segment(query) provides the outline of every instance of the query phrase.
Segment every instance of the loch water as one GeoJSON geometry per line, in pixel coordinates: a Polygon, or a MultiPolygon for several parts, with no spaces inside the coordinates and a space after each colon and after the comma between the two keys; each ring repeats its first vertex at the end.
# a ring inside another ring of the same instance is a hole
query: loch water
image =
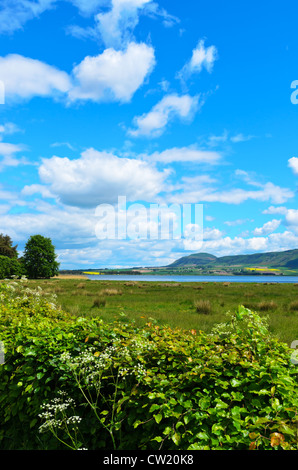
{"type": "Polygon", "coordinates": [[[210,283],[219,282],[257,283],[298,283],[298,276],[261,275],[242,275],[238,276],[218,275],[211,276],[189,275],[148,275],[110,274],[112,275],[104,274],[99,275],[88,275],[88,279],[101,281],[105,280],[114,281],[123,281],[170,282],[212,282],[210,283]]]}

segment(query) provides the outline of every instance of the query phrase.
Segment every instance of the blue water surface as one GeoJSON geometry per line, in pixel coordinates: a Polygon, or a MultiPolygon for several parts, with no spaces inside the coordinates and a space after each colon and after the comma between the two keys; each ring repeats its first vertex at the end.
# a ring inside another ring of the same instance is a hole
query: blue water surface
{"type": "Polygon", "coordinates": [[[266,283],[270,282],[277,283],[298,283],[298,276],[258,275],[252,275],[230,276],[229,275],[213,276],[185,275],[146,275],[110,274],[112,275],[103,274],[101,275],[88,275],[87,277],[92,280],[97,280],[101,281],[105,280],[120,281],[135,281],[168,282],[227,282],[250,283],[266,283]]]}

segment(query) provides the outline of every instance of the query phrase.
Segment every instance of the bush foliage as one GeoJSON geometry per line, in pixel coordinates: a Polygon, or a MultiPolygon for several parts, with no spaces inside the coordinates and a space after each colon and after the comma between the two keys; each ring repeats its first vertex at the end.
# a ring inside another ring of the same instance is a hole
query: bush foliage
{"type": "Polygon", "coordinates": [[[16,258],[11,258],[7,256],[0,255],[0,279],[9,279],[15,276],[20,277],[25,273],[24,268],[21,262],[21,261],[16,258]]]}
{"type": "Polygon", "coordinates": [[[4,345],[5,361],[0,367],[0,449],[60,449],[64,448],[182,450],[210,449],[214,450],[281,449],[297,450],[297,415],[298,403],[297,380],[297,365],[291,362],[291,350],[268,332],[266,321],[254,312],[241,307],[234,313],[228,313],[226,322],[220,325],[210,334],[195,330],[187,331],[158,326],[153,320],[142,327],[137,327],[123,315],[113,324],[106,324],[99,318],[73,317],[60,309],[38,289],[34,291],[24,287],[24,280],[0,285],[0,339],[4,345]]]}

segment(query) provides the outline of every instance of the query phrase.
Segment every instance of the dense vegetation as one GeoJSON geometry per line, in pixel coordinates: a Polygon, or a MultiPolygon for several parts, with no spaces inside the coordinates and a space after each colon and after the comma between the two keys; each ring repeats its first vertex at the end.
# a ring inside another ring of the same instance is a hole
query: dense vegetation
{"type": "Polygon", "coordinates": [[[13,246],[11,238],[7,235],[0,234],[0,279],[10,279],[13,277],[20,277],[24,275],[30,278],[49,278],[58,274],[59,270],[59,264],[56,260],[55,248],[52,243],[51,239],[38,235],[34,235],[29,238],[25,246],[24,256],[19,258],[17,250],[17,245],[13,246]]]}
{"type": "Polygon", "coordinates": [[[298,404],[297,367],[291,359],[292,350],[269,333],[265,319],[252,311],[242,307],[227,315],[223,324],[217,325],[210,333],[158,325],[153,319],[138,327],[123,314],[113,322],[105,322],[98,316],[74,316],[57,307],[55,300],[38,288],[32,289],[34,283],[23,280],[0,284],[0,340],[4,343],[5,363],[0,366],[0,449],[58,449],[62,448],[115,449],[179,449],[183,450],[208,449],[282,449],[297,450],[297,408],[298,404]]]}

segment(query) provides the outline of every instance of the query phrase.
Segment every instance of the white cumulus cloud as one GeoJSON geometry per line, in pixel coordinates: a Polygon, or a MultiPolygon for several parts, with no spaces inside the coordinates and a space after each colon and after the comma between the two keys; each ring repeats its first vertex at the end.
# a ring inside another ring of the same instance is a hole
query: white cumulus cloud
{"type": "Polygon", "coordinates": [[[112,48],[107,49],[101,54],[95,57],[87,56],[81,63],[74,67],[73,72],[74,83],[76,84],[69,93],[69,97],[70,101],[81,100],[106,101],[113,101],[128,102],[139,87],[143,84],[145,79],[152,70],[155,64],[154,49],[144,43],[130,43],[125,51],[117,51],[112,48]]]}
{"type": "Polygon", "coordinates": [[[102,203],[116,203],[119,196],[126,196],[127,200],[151,200],[162,190],[164,181],[168,174],[167,171],[160,172],[149,163],[139,160],[118,157],[110,153],[97,151],[91,148],[83,152],[79,158],[73,160],[56,156],[49,159],[43,159],[42,164],[39,169],[39,174],[42,182],[48,186],[52,194],[56,195],[63,204],[81,207],[95,207],[102,203]]]}

